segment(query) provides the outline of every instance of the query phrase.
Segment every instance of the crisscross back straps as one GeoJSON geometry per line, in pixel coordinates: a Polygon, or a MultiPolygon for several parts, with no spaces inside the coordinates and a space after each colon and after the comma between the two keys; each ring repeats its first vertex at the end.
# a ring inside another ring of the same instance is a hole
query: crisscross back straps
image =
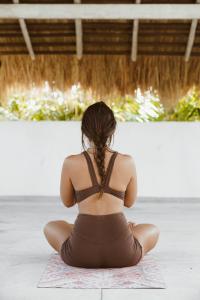
{"type": "Polygon", "coordinates": [[[109,161],[109,162],[106,173],[105,186],[108,186],[109,184],[110,179],[114,163],[116,157],[118,152],[116,150],[112,155],[109,161]]]}
{"type": "Polygon", "coordinates": [[[98,183],[95,172],[92,161],[88,153],[86,152],[88,151],[83,151],[84,156],[85,155],[88,167],[88,168],[90,175],[93,187],[94,185],[98,185],[98,183]]]}
{"type": "MultiPolygon", "coordinates": [[[[93,186],[98,184],[97,178],[95,172],[92,161],[87,151],[83,151],[84,154],[86,158],[87,162],[88,168],[90,175],[92,183],[93,186]]],[[[116,150],[112,155],[109,161],[108,166],[106,171],[105,186],[108,186],[109,184],[110,179],[114,163],[116,157],[118,152],[116,150]]]]}

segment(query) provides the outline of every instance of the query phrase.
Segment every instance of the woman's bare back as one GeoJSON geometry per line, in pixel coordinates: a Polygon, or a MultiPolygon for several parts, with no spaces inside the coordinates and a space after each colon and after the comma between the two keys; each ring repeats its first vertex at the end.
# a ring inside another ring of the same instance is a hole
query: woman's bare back
{"type": "MultiPolygon", "coordinates": [[[[108,214],[118,212],[123,210],[124,201],[111,194],[105,192],[102,197],[103,198],[98,199],[98,193],[92,195],[82,201],[78,204],[79,212],[83,213],[94,214],[108,214]]],[[[122,191],[126,191],[127,187],[132,175],[132,170],[130,162],[130,155],[122,154],[118,152],[118,154],[115,160],[112,171],[109,183],[109,186],[114,189],[122,191]]],[[[70,156],[70,176],[72,184],[75,190],[79,190],[87,188],[92,186],[92,184],[86,160],[83,154],[79,154],[70,156]]],[[[100,178],[97,167],[94,157],[93,153],[87,151],[91,159],[97,179],[97,180],[100,185],[100,178]]],[[[106,150],[105,155],[105,171],[107,170],[108,164],[113,153],[113,151],[106,150]]]]}

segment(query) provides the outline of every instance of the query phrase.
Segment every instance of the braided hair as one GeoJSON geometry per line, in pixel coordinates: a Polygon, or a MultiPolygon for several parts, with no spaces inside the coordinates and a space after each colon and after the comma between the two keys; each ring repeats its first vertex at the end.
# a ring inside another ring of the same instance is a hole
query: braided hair
{"type": "Polygon", "coordinates": [[[105,182],[106,171],[105,170],[105,150],[110,146],[114,132],[116,128],[116,122],[113,111],[110,108],[104,101],[99,101],[89,106],[88,106],[83,115],[82,120],[81,128],[82,134],[82,143],[83,149],[85,149],[84,134],[89,140],[94,142],[95,147],[94,158],[97,165],[99,175],[101,179],[100,188],[99,199],[103,194],[103,189],[105,182]]]}

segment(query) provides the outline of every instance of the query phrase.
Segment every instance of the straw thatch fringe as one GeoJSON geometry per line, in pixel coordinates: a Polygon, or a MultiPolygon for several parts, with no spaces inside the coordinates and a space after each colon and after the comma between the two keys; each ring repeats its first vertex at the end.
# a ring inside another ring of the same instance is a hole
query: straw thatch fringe
{"type": "Polygon", "coordinates": [[[51,85],[62,90],[66,90],[70,88],[72,84],[80,82],[83,89],[91,88],[95,96],[101,98],[111,97],[118,95],[133,94],[135,89],[139,86],[143,92],[150,87],[157,90],[161,100],[165,108],[170,108],[177,103],[178,99],[186,94],[189,89],[195,85],[200,89],[200,58],[196,57],[190,58],[189,62],[185,63],[183,57],[161,56],[139,56],[137,62],[132,62],[129,56],[115,55],[84,55],[81,61],[77,60],[75,55],[45,55],[36,56],[36,60],[32,61],[29,56],[23,55],[16,56],[0,56],[0,101],[5,103],[9,94],[16,90],[23,91],[31,88],[34,82],[36,86],[41,87],[46,79],[51,85]]]}

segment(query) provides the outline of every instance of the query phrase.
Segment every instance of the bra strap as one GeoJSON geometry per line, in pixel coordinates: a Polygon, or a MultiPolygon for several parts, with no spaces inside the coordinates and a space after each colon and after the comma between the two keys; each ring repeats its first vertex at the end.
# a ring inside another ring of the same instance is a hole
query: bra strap
{"type": "Polygon", "coordinates": [[[87,151],[83,151],[83,153],[85,156],[87,162],[88,168],[90,175],[93,187],[95,185],[98,185],[98,183],[95,172],[92,161],[87,151]]]}
{"type": "Polygon", "coordinates": [[[118,153],[116,150],[112,155],[109,161],[109,162],[106,173],[105,186],[108,186],[109,184],[110,179],[114,163],[116,157],[118,153]]]}

